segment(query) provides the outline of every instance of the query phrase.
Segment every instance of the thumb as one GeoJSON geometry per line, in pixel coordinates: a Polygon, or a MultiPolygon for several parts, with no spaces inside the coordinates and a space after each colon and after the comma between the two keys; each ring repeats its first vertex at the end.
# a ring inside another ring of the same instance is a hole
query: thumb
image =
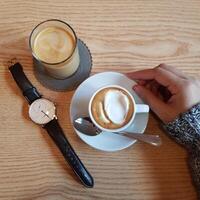
{"type": "Polygon", "coordinates": [[[157,97],[149,90],[143,86],[139,85],[135,85],[133,88],[134,91],[147,103],[155,114],[163,121],[165,121],[165,115],[168,109],[168,106],[161,100],[157,97]]]}

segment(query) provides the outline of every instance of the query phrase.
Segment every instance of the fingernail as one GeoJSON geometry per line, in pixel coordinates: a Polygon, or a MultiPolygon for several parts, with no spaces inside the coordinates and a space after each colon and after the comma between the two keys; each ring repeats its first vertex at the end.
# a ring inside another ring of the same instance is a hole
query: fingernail
{"type": "Polygon", "coordinates": [[[136,91],[138,91],[139,87],[140,86],[136,84],[136,85],[133,86],[133,90],[136,91]]]}

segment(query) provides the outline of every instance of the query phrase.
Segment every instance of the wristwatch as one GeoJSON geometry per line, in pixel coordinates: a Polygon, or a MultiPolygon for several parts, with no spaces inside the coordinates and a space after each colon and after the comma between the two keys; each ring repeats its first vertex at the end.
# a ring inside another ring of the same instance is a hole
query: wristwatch
{"type": "Polygon", "coordinates": [[[49,100],[42,97],[36,89],[31,83],[28,79],[24,73],[22,66],[19,62],[10,65],[9,69],[13,77],[29,104],[29,115],[32,121],[42,126],[48,133],[62,153],[65,159],[79,178],[83,184],[87,187],[94,187],[94,180],[77,155],[67,139],[61,127],[58,122],[56,115],[56,108],[54,103],[49,100]]]}

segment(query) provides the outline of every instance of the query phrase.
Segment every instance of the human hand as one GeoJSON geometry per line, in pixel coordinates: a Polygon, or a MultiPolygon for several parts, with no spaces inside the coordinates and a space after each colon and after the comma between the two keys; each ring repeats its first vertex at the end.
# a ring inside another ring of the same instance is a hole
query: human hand
{"type": "Polygon", "coordinates": [[[200,80],[196,78],[192,77],[192,78],[184,74],[180,71],[174,67],[163,64],[160,64],[159,66],[152,69],[143,70],[127,74],[128,77],[135,80],[138,84],[133,86],[134,91],[146,102],[157,116],[165,123],[171,122],[180,114],[186,111],[196,104],[200,102],[200,80]]]}

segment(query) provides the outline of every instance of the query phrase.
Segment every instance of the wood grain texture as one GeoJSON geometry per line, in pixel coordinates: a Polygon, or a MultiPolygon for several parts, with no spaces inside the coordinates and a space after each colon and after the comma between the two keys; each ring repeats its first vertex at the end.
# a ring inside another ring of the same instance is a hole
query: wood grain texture
{"type": "Polygon", "coordinates": [[[83,143],[74,132],[70,123],[69,112],[70,102],[74,92],[57,93],[43,87],[34,77],[31,55],[28,45],[28,36],[35,25],[44,20],[52,18],[62,19],[72,25],[81,39],[86,43],[92,52],[93,60],[93,66],[92,73],[107,71],[127,72],[152,67],[164,62],[175,66],[191,75],[200,74],[200,0],[125,0],[121,1],[117,0],[70,0],[33,0],[1,0],[0,5],[0,108],[1,113],[0,118],[0,200],[61,200],[65,199],[78,200],[123,200],[193,200],[197,198],[191,179],[187,164],[187,155],[185,151],[166,136],[159,127],[159,123],[151,114],[147,130],[151,133],[159,133],[163,140],[163,146],[159,148],[154,148],[145,144],[139,143],[125,150],[113,153],[106,153],[95,150],[83,143]],[[95,178],[95,189],[86,189],[80,184],[49,137],[44,130],[31,122],[28,117],[27,110],[27,105],[7,70],[6,62],[13,57],[17,57],[24,66],[26,74],[32,82],[44,96],[57,103],[59,119],[65,132],[78,154],[95,178]]]}

